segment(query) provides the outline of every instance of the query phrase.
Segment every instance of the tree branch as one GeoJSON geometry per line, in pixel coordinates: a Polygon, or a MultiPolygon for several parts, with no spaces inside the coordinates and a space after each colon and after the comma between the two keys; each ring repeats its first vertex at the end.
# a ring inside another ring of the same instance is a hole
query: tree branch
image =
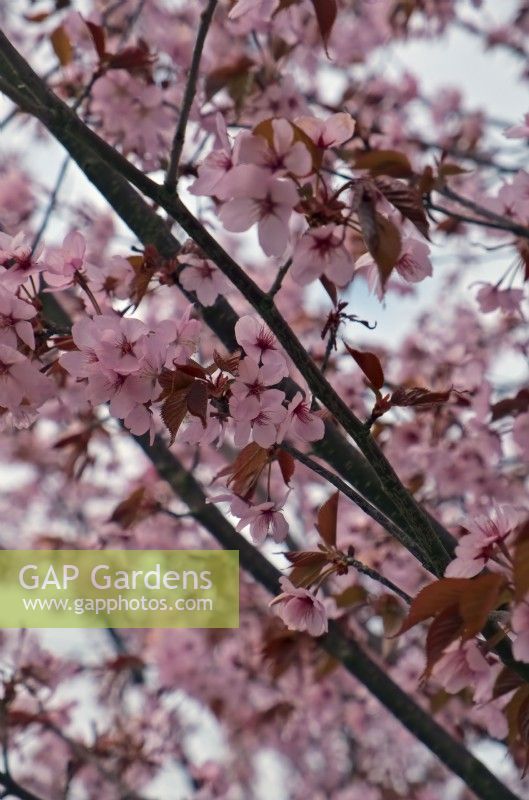
{"type": "Polygon", "coordinates": [[[178,178],[178,169],[184,144],[186,130],[191,109],[195,95],[201,59],[207,33],[211,23],[218,0],[208,0],[207,5],[200,17],[200,22],[194,49],[182,105],[176,130],[174,135],[169,163],[165,180],[165,186],[169,192],[175,191],[178,178]]]}

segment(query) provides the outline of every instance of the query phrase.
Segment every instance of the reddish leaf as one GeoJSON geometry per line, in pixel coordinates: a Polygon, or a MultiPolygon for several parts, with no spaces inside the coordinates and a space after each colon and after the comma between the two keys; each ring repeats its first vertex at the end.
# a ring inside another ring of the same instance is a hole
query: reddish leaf
{"type": "Polygon", "coordinates": [[[255,63],[246,56],[242,56],[235,62],[216,69],[209,73],[205,81],[205,92],[207,100],[211,100],[214,95],[224,88],[233,89],[236,82],[248,82],[250,73],[250,69],[255,63]]]}
{"type": "Polygon", "coordinates": [[[170,445],[174,444],[177,433],[188,411],[186,400],[187,391],[183,390],[182,391],[171,394],[166,398],[161,408],[161,416],[163,421],[170,433],[170,445]]]}
{"type": "Polygon", "coordinates": [[[88,28],[96,51],[100,61],[103,61],[106,55],[106,50],[105,33],[103,27],[93,23],[85,19],[84,21],[88,28]]]}
{"type": "Polygon", "coordinates": [[[280,449],[277,454],[277,459],[285,485],[289,485],[292,477],[295,471],[295,460],[290,453],[282,449],[280,449]]]}
{"type": "Polygon", "coordinates": [[[347,608],[364,602],[368,599],[368,594],[365,588],[357,584],[348,587],[338,594],[333,596],[338,608],[347,608]]]}
{"type": "Polygon", "coordinates": [[[321,567],[328,562],[327,556],[323,551],[319,550],[317,551],[295,551],[285,552],[284,555],[290,563],[296,566],[310,566],[312,567],[317,566],[321,567]]]}
{"type": "Polygon", "coordinates": [[[328,56],[327,46],[329,38],[337,16],[337,5],[336,0],[311,0],[314,7],[318,26],[325,50],[328,56]]]}
{"type": "Polygon", "coordinates": [[[421,590],[411,603],[409,613],[399,633],[401,634],[423,621],[442,612],[447,608],[458,603],[462,594],[470,584],[471,579],[465,578],[442,578],[425,587],[421,590]]]}
{"type": "Polygon", "coordinates": [[[401,214],[414,224],[419,231],[425,238],[429,238],[429,223],[424,208],[420,192],[415,188],[402,181],[389,178],[378,178],[375,183],[378,189],[382,192],[385,197],[401,214]]]}
{"type": "Polygon", "coordinates": [[[385,381],[382,367],[378,358],[375,354],[367,351],[364,352],[356,350],[344,343],[347,350],[365,374],[373,388],[378,391],[383,387],[385,381]]]}
{"type": "Polygon", "coordinates": [[[129,72],[140,69],[144,69],[151,66],[157,57],[150,52],[146,43],[141,40],[138,45],[127,47],[117,53],[111,55],[107,54],[105,61],[106,65],[109,69],[123,69],[129,72]]]}
{"type": "Polygon", "coordinates": [[[63,26],[61,25],[52,32],[50,38],[53,49],[60,63],[63,67],[71,63],[73,59],[73,49],[69,38],[63,26]]]}
{"type": "Polygon", "coordinates": [[[463,639],[467,640],[478,634],[486,623],[488,615],[497,607],[500,594],[505,584],[505,578],[496,572],[479,576],[471,580],[461,594],[459,601],[459,608],[461,616],[464,621],[464,628],[463,639]]]}
{"type": "Polygon", "coordinates": [[[442,392],[436,392],[426,389],[418,387],[409,388],[401,387],[391,395],[391,405],[403,407],[414,406],[428,407],[445,403],[450,397],[452,389],[442,392]]]}
{"type": "Polygon", "coordinates": [[[241,351],[239,350],[232,354],[227,356],[223,356],[214,349],[213,355],[213,359],[216,366],[223,372],[227,372],[232,375],[236,375],[237,373],[241,358],[241,351]]]}
{"type": "Polygon", "coordinates": [[[498,676],[494,684],[493,697],[495,699],[500,697],[520,687],[524,682],[522,677],[508,667],[504,666],[498,676]]]}
{"type": "Polygon", "coordinates": [[[338,490],[323,504],[319,510],[318,515],[317,528],[323,541],[328,545],[332,547],[336,545],[337,522],[337,516],[339,496],[338,490]]]}
{"type": "Polygon", "coordinates": [[[426,678],[430,673],[434,666],[443,654],[445,650],[461,633],[463,622],[459,613],[457,603],[446,608],[439,614],[434,619],[429,628],[426,641],[426,654],[427,662],[424,674],[426,678]]]}
{"type": "Polygon", "coordinates": [[[203,381],[195,380],[190,387],[187,393],[186,399],[187,409],[190,414],[200,419],[204,430],[207,426],[207,415],[208,395],[207,384],[203,381]]]}
{"type": "Polygon", "coordinates": [[[242,449],[234,463],[221,472],[221,475],[229,475],[228,485],[232,485],[234,493],[246,499],[250,497],[261,474],[264,468],[269,461],[269,451],[252,442],[242,449]]]}
{"type": "Polygon", "coordinates": [[[369,189],[364,186],[355,199],[355,206],[365,244],[378,267],[381,284],[383,288],[400,256],[402,245],[400,233],[394,224],[388,219],[376,211],[374,198],[369,189]]]}
{"type": "Polygon", "coordinates": [[[340,150],[339,153],[341,157],[347,160],[352,160],[356,169],[369,170],[373,176],[379,176],[384,175],[398,178],[411,177],[414,173],[410,162],[406,155],[398,151],[388,150],[352,151],[344,150],[340,150]]]}
{"type": "Polygon", "coordinates": [[[156,508],[156,504],[151,500],[146,501],[146,491],[145,487],[140,487],[135,490],[123,501],[115,508],[109,520],[118,524],[121,528],[126,529],[150,515],[156,508]]]}
{"type": "Polygon", "coordinates": [[[513,572],[515,591],[515,599],[520,602],[529,591],[529,524],[527,521],[522,527],[516,543],[513,561],[513,572]]]}
{"type": "Polygon", "coordinates": [[[495,421],[509,415],[512,415],[525,412],[529,410],[529,388],[521,388],[514,398],[504,398],[491,406],[492,416],[492,420],[495,421]]]}

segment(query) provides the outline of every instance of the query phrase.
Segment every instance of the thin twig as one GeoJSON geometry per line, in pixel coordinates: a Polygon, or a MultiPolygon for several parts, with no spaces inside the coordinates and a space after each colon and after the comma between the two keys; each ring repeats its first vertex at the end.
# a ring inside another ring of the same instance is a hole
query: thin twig
{"type": "Polygon", "coordinates": [[[196,91],[198,76],[203,49],[208,30],[217,4],[217,0],[208,0],[208,3],[200,18],[200,23],[193,53],[192,60],[178,123],[173,140],[169,164],[165,180],[165,186],[170,191],[174,191],[177,185],[179,164],[183,148],[189,116],[196,91]]]}
{"type": "Polygon", "coordinates": [[[39,228],[32,242],[32,252],[34,252],[46,230],[53,212],[55,208],[59,192],[66,176],[68,166],[71,159],[71,157],[68,153],[61,166],[56,179],[54,187],[51,193],[43,219],[39,228]]]}
{"type": "Polygon", "coordinates": [[[292,258],[289,258],[280,268],[272,285],[268,293],[269,296],[273,298],[281,288],[283,280],[287,273],[292,263],[292,258]]]}
{"type": "Polygon", "coordinates": [[[371,568],[354,558],[348,558],[347,563],[359,572],[365,575],[371,579],[383,585],[399,596],[408,604],[412,603],[412,598],[395,584],[375,570],[371,568]]]}

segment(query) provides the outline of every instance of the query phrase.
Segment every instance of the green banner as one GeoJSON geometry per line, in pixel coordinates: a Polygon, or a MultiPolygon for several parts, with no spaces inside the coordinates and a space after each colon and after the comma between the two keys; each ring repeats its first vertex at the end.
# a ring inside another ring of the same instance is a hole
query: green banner
{"type": "Polygon", "coordinates": [[[239,574],[238,551],[140,550],[0,550],[0,628],[236,628],[239,624],[239,574]]]}

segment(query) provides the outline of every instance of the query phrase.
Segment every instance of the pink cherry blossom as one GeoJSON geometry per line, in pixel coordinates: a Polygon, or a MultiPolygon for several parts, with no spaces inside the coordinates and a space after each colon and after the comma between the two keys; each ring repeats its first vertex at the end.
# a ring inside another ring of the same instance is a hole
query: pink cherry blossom
{"type": "Polygon", "coordinates": [[[248,441],[251,433],[254,442],[267,449],[278,441],[279,427],[284,420],[287,412],[282,403],[285,393],[274,389],[268,389],[259,398],[252,396],[242,399],[232,396],[229,403],[230,413],[234,421],[234,442],[237,447],[243,447],[248,441]]]}
{"type": "MultiPolygon", "coordinates": [[[[312,170],[312,158],[306,146],[303,142],[295,140],[295,132],[290,122],[285,119],[274,119],[270,122],[272,134],[272,146],[263,135],[241,135],[240,140],[240,145],[238,157],[239,164],[252,164],[267,170],[276,177],[281,177],[290,174],[300,177],[308,175],[312,170]]],[[[234,176],[240,174],[240,170],[234,170],[234,176]]]]}
{"type": "Polygon", "coordinates": [[[207,155],[198,168],[198,177],[189,188],[190,194],[198,196],[215,196],[222,200],[228,199],[229,195],[225,188],[226,179],[235,165],[237,155],[238,145],[232,146],[229,140],[224,119],[219,112],[216,116],[217,135],[221,145],[221,149],[216,149],[207,155]]]}
{"type": "Polygon", "coordinates": [[[30,405],[40,406],[53,395],[54,389],[52,380],[41,373],[37,366],[20,352],[4,344],[0,344],[0,406],[14,413],[23,403],[30,405]]]}
{"type": "Polygon", "coordinates": [[[472,577],[480,572],[497,552],[497,546],[505,541],[518,522],[518,512],[510,506],[502,506],[494,505],[488,515],[481,515],[464,524],[468,532],[462,537],[456,547],[456,557],[448,566],[445,571],[446,577],[472,577]]]}
{"type": "Polygon", "coordinates": [[[311,404],[310,400],[304,398],[301,392],[297,392],[290,402],[288,407],[287,416],[281,428],[281,436],[294,436],[306,442],[310,442],[319,440],[323,438],[325,430],[323,419],[316,413],[311,410],[311,404]]]}
{"type": "Polygon", "coordinates": [[[284,372],[283,365],[279,362],[269,362],[260,366],[252,358],[246,357],[240,362],[236,379],[233,383],[231,389],[233,395],[241,400],[247,397],[256,397],[259,399],[267,389],[280,381],[284,376],[284,372]]]}
{"type": "MultiPolygon", "coordinates": [[[[413,237],[404,237],[399,258],[395,265],[393,274],[398,273],[407,283],[415,283],[420,282],[433,274],[432,265],[429,256],[430,249],[427,244],[413,237]]],[[[381,300],[384,293],[380,280],[380,275],[377,265],[369,253],[360,257],[356,263],[356,272],[365,273],[370,287],[381,300]]]]}
{"type": "Polygon", "coordinates": [[[523,289],[517,289],[513,288],[501,289],[497,286],[485,283],[477,293],[476,298],[483,313],[488,313],[500,309],[506,313],[511,313],[520,312],[520,303],[522,302],[524,293],[523,289]]]}
{"type": "Polygon", "coordinates": [[[219,294],[225,294],[227,286],[224,276],[213,263],[211,260],[192,255],[189,255],[181,258],[184,268],[179,277],[180,282],[184,289],[188,291],[194,291],[200,303],[205,306],[213,305],[219,294]]]}
{"type": "Polygon", "coordinates": [[[488,679],[490,667],[476,642],[468,641],[463,644],[456,642],[449,646],[445,653],[437,662],[433,670],[433,675],[448,693],[456,694],[466,687],[471,687],[476,691],[482,682],[488,679]]]}
{"type": "Polygon", "coordinates": [[[99,360],[104,368],[126,375],[137,370],[143,356],[143,344],[149,329],[140,319],[106,316],[106,324],[101,333],[100,339],[95,349],[99,360]]]}
{"type": "Polygon", "coordinates": [[[71,285],[74,281],[76,274],[83,270],[86,247],[86,243],[82,234],[77,231],[71,231],[64,239],[61,248],[57,250],[53,250],[46,254],[45,261],[47,268],[43,276],[47,284],[56,289],[63,289],[71,285]]]}
{"type": "Polygon", "coordinates": [[[315,117],[304,116],[296,119],[296,125],[302,129],[312,140],[318,147],[325,148],[335,147],[345,143],[354,135],[355,127],[355,122],[349,114],[341,112],[331,115],[327,120],[322,120],[315,117]]]}
{"type": "Polygon", "coordinates": [[[256,362],[273,370],[278,379],[288,375],[288,370],[285,358],[281,352],[276,338],[267,327],[254,317],[247,315],[240,318],[235,325],[235,334],[237,342],[244,350],[246,354],[256,362]]]}
{"type": "Polygon", "coordinates": [[[351,281],[354,273],[354,261],[344,246],[344,230],[334,225],[327,225],[311,229],[300,238],[295,247],[291,271],[292,279],[301,285],[305,285],[324,275],[341,288],[351,281]]]}
{"type": "Polygon", "coordinates": [[[22,231],[12,237],[0,231],[0,265],[4,268],[0,273],[0,285],[10,291],[14,291],[31,277],[35,276],[44,269],[44,265],[39,260],[44,245],[39,245],[33,253],[31,246],[26,240],[24,233],[22,231]]]}
{"type": "Polygon", "coordinates": [[[529,139],[529,113],[524,115],[524,119],[522,123],[505,129],[504,133],[505,137],[513,139],[516,138],[520,138],[529,139]]]}
{"type": "Polygon", "coordinates": [[[244,15],[251,14],[255,14],[262,18],[266,18],[271,15],[279,3],[279,0],[237,0],[229,12],[229,19],[236,20],[244,15]]]}
{"type": "Polygon", "coordinates": [[[279,580],[283,592],[270,601],[270,606],[278,606],[276,612],[290,630],[306,631],[309,635],[317,637],[327,632],[328,628],[327,616],[324,604],[313,594],[305,589],[295,587],[288,578],[284,577],[279,580]]]}
{"type": "Polygon", "coordinates": [[[35,349],[35,338],[32,324],[29,320],[33,319],[37,313],[36,308],[29,302],[19,299],[9,292],[6,291],[0,287],[0,343],[15,348],[17,347],[17,337],[31,349],[35,349]]]}
{"type": "Polygon", "coordinates": [[[511,619],[511,623],[513,632],[516,636],[513,643],[513,654],[515,659],[529,664],[529,602],[526,600],[515,606],[511,619]]]}
{"type": "Polygon", "coordinates": [[[225,228],[232,232],[244,232],[257,223],[259,243],[267,256],[281,256],[286,249],[289,233],[289,221],[294,207],[298,201],[298,195],[294,183],[288,178],[274,178],[264,169],[251,165],[242,165],[232,171],[230,176],[229,193],[232,198],[222,206],[219,216],[225,228]]]}
{"type": "Polygon", "coordinates": [[[277,503],[273,501],[267,501],[257,505],[249,506],[237,526],[237,530],[242,531],[248,526],[254,543],[259,546],[263,544],[269,535],[275,542],[279,543],[285,540],[288,534],[289,527],[283,515],[282,511],[283,503],[277,503]]]}

